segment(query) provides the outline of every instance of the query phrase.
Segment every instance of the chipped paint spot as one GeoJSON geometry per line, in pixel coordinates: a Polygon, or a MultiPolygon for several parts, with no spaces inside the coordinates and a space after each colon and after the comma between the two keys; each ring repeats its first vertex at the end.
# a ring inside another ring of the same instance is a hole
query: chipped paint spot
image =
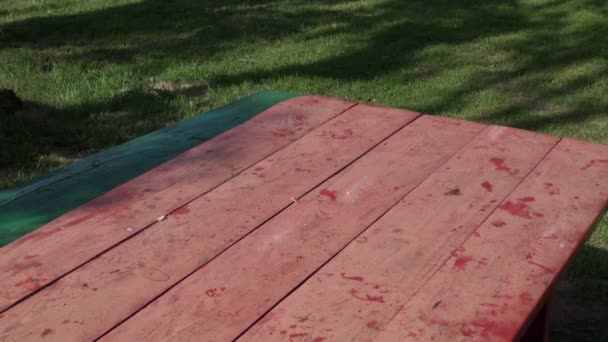
{"type": "Polygon", "coordinates": [[[454,263],[453,267],[457,269],[458,271],[462,271],[465,270],[466,266],[473,258],[470,256],[458,256],[454,263]]]}
{"type": "Polygon", "coordinates": [[[535,201],[535,197],[531,196],[525,196],[527,197],[518,198],[517,201],[524,202],[533,202],[535,201]]]}
{"type": "Polygon", "coordinates": [[[457,187],[455,188],[450,190],[444,193],[444,195],[448,195],[457,196],[463,195],[462,194],[461,190],[457,187]]]}
{"type": "Polygon", "coordinates": [[[17,263],[11,266],[10,269],[11,270],[13,275],[16,275],[25,270],[32,268],[40,267],[44,264],[38,261],[31,261],[29,262],[21,263],[17,263]]]}
{"type": "Polygon", "coordinates": [[[533,303],[534,301],[530,294],[528,292],[524,292],[520,294],[519,298],[521,303],[525,305],[528,305],[533,303]]]}
{"type": "Polygon", "coordinates": [[[353,136],[353,132],[352,129],[344,129],[343,133],[342,134],[338,134],[332,131],[330,134],[333,139],[340,139],[340,140],[349,138],[349,137],[353,136]]]}
{"type": "Polygon", "coordinates": [[[608,159],[596,159],[590,161],[580,169],[584,171],[596,165],[599,165],[600,163],[604,163],[608,165],[608,159]]]}
{"type": "Polygon", "coordinates": [[[336,201],[337,197],[336,191],[332,191],[327,189],[323,189],[320,191],[320,195],[327,197],[333,201],[336,201]]]}
{"type": "Polygon", "coordinates": [[[545,273],[549,274],[553,273],[553,269],[550,268],[541,264],[535,262],[531,260],[529,260],[528,263],[532,265],[534,265],[542,269],[545,273]]]}
{"type": "MultiPolygon", "coordinates": [[[[530,219],[532,218],[530,208],[530,207],[525,203],[529,201],[519,201],[515,203],[511,201],[507,201],[498,207],[506,211],[512,215],[530,219]]],[[[538,212],[533,212],[537,215],[543,215],[538,212]]],[[[522,198],[525,199],[530,199],[528,198],[522,198]]],[[[533,197],[532,200],[533,202],[533,197]]]]}
{"type": "Polygon", "coordinates": [[[503,158],[497,158],[495,157],[490,159],[490,162],[494,165],[495,169],[495,170],[508,172],[507,173],[510,175],[515,175],[519,172],[516,170],[512,170],[505,162],[503,158]]]}
{"type": "Polygon", "coordinates": [[[355,289],[351,289],[349,292],[352,296],[360,300],[372,302],[375,302],[384,303],[384,300],[383,296],[372,296],[368,294],[365,295],[365,297],[359,295],[359,292],[355,289]]]}
{"type": "Polygon", "coordinates": [[[286,128],[282,128],[275,132],[273,132],[273,135],[280,137],[284,137],[292,135],[295,133],[293,130],[286,128]]]}
{"type": "Polygon", "coordinates": [[[363,281],[364,279],[363,277],[359,276],[348,276],[344,273],[341,273],[341,277],[344,279],[356,281],[363,281]]]}
{"type": "Polygon", "coordinates": [[[288,336],[291,338],[304,337],[308,335],[307,333],[293,333],[288,336]]]}

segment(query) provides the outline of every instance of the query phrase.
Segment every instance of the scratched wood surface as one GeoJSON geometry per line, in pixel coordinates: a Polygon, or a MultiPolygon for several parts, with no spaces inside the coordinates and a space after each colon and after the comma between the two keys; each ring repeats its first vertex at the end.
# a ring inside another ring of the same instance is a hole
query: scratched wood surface
{"type": "Polygon", "coordinates": [[[378,336],[378,341],[429,341],[475,340],[510,341],[519,336],[526,323],[526,319],[537,310],[567,262],[586,239],[589,229],[605,209],[608,201],[608,146],[593,145],[574,140],[563,140],[519,187],[511,194],[476,232],[479,237],[468,239],[434,276],[378,336]]]}
{"type": "Polygon", "coordinates": [[[519,130],[448,119],[320,97],[305,97],[281,103],[243,125],[201,145],[0,250],[0,340],[159,340],[283,340],[287,341],[398,340],[510,340],[520,336],[572,256],[583,243],[608,202],[608,147],[519,130]]]}
{"type": "Polygon", "coordinates": [[[320,186],[289,209],[265,225],[183,282],[109,335],[107,340],[193,340],[202,335],[209,340],[224,341],[234,339],[274,304],[347,244],[456,152],[462,146],[484,128],[480,124],[464,123],[456,130],[450,130],[458,121],[439,119],[427,116],[406,127],[340,174],[320,186]],[[231,314],[236,310],[238,315],[231,314]]]}
{"type": "Polygon", "coordinates": [[[312,96],[291,99],[272,107],[244,124],[192,149],[81,207],[57,219],[0,250],[0,312],[24,297],[32,293],[112,246],[153,223],[159,218],[227,180],[253,164],[300,138],[315,128],[354,105],[352,102],[312,96]]]}
{"type": "Polygon", "coordinates": [[[529,132],[503,127],[489,127],[462,150],[358,238],[365,243],[352,243],[304,285],[285,300],[244,336],[242,340],[281,340],[284,336],[293,334],[338,341],[371,339],[404,308],[409,298],[425,283],[460,244],[467,239],[498,205],[524,178],[554,145],[558,139],[529,132]],[[296,319],[307,315],[311,318],[305,322],[296,319]]]}
{"type": "Polygon", "coordinates": [[[402,110],[358,105],[289,146],[281,150],[203,196],[172,213],[167,218],[82,267],[5,313],[4,322],[14,327],[7,333],[0,333],[0,338],[10,335],[21,340],[38,339],[44,331],[53,330],[52,339],[60,341],[71,340],[91,340],[108,330],[157,296],[281,210],[326,179],[375,146],[392,133],[416,118],[418,114],[402,110]],[[56,304],[57,293],[65,293],[60,308],[56,304]],[[31,321],[32,313],[37,319],[31,321]],[[79,287],[80,291],[69,291],[79,287]]]}

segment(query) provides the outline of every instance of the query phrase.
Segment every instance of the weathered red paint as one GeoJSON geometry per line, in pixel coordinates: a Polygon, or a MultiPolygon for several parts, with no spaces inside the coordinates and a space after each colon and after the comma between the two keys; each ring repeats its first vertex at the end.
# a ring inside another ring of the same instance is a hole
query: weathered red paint
{"type": "Polygon", "coordinates": [[[327,189],[323,189],[320,191],[320,195],[324,196],[328,198],[333,201],[335,201],[337,197],[336,191],[332,191],[327,189]]]}
{"type": "Polygon", "coordinates": [[[12,274],[16,275],[30,268],[35,267],[40,267],[44,264],[38,261],[32,261],[30,262],[22,263],[18,263],[11,266],[12,274]]]}
{"type": "Polygon", "coordinates": [[[33,250],[37,251],[46,262],[44,267],[37,268],[35,272],[38,279],[46,279],[44,285],[59,278],[134,235],[126,227],[148,227],[175,209],[223,183],[270,155],[282,149],[353,106],[354,102],[324,98],[323,105],[311,105],[316,97],[304,96],[282,102],[259,114],[245,123],[185,152],[171,160],[114,189],[92,201],[53,221],[13,243],[3,247],[3,254],[0,258],[0,288],[4,289],[0,301],[0,311],[29,295],[29,291],[11,287],[16,280],[4,266],[16,263],[33,250]],[[294,130],[297,115],[307,116],[299,130],[291,136],[283,138],[272,134],[276,131],[286,133],[294,130]],[[243,144],[243,137],[247,137],[247,143],[243,144]]]}
{"type": "Polygon", "coordinates": [[[304,337],[308,335],[307,333],[293,333],[288,336],[291,338],[304,337]]]}
{"type": "Polygon", "coordinates": [[[494,165],[496,170],[500,171],[504,171],[511,175],[514,175],[518,173],[514,171],[506,164],[504,159],[495,157],[490,159],[490,162],[494,165]]]}
{"type": "Polygon", "coordinates": [[[344,132],[339,133],[333,132],[335,131],[330,132],[332,138],[337,139],[346,139],[352,136],[353,134],[353,133],[352,129],[346,129],[342,131],[344,132]]]}
{"type": "Polygon", "coordinates": [[[549,273],[549,274],[553,273],[554,270],[553,269],[546,266],[538,263],[531,260],[528,260],[528,263],[532,265],[534,265],[542,269],[545,273],[549,273]]]}
{"type": "Polygon", "coordinates": [[[384,303],[384,297],[382,296],[377,296],[366,294],[363,296],[360,295],[358,290],[352,288],[349,292],[352,296],[356,298],[364,301],[375,302],[384,303]]]}
{"type": "Polygon", "coordinates": [[[601,163],[603,163],[608,164],[608,159],[595,159],[590,161],[582,167],[581,168],[583,171],[588,169],[592,167],[601,163]]]}
{"type": "Polygon", "coordinates": [[[364,279],[363,277],[359,276],[348,276],[344,273],[341,273],[341,277],[348,280],[361,281],[365,280],[364,279]]]}
{"type": "Polygon", "coordinates": [[[188,205],[185,205],[175,210],[172,214],[175,215],[182,215],[186,214],[190,212],[188,205]]]}
{"type": "Polygon", "coordinates": [[[491,183],[487,181],[484,181],[481,185],[486,191],[491,192],[492,192],[493,187],[491,183]]]}
{"type": "Polygon", "coordinates": [[[512,215],[530,219],[532,218],[530,210],[530,207],[524,202],[518,202],[506,201],[506,202],[502,204],[499,208],[508,212],[512,215]]]}
{"type": "MultiPolygon", "coordinates": [[[[295,197],[290,220],[279,221],[285,213],[252,211],[235,220],[242,198],[230,198],[229,204],[216,210],[227,226],[192,237],[201,224],[190,216],[217,202],[212,200],[197,208],[173,206],[163,221],[164,234],[146,240],[146,230],[79,267],[66,277],[40,278],[37,270],[55,262],[42,255],[18,254],[4,271],[17,273],[5,284],[27,295],[49,281],[56,282],[24,301],[42,308],[42,323],[33,328],[15,323],[22,317],[28,318],[21,303],[10,309],[3,320],[20,330],[14,335],[70,339],[75,333],[94,339],[99,333],[86,315],[90,308],[117,308],[121,303],[105,304],[118,297],[122,301],[139,296],[101,296],[113,284],[129,284],[146,292],[157,283],[171,279],[158,290],[161,296],[145,310],[138,312],[152,296],[130,303],[124,315],[106,316],[105,310],[93,324],[106,324],[103,329],[122,321],[106,338],[130,324],[145,331],[146,327],[158,328],[176,317],[163,311],[170,307],[187,314],[182,317],[196,326],[211,324],[202,334],[231,329],[225,339],[240,336],[245,342],[252,338],[323,341],[327,339],[344,340],[357,336],[379,340],[401,340],[405,337],[423,340],[453,340],[465,337],[483,340],[513,340],[584,237],[589,227],[605,207],[608,191],[605,155],[608,149],[595,145],[567,142],[565,148],[556,148],[538,164],[557,140],[534,134],[533,143],[517,145],[525,132],[496,127],[491,141],[475,141],[463,151],[474,150],[476,155],[487,153],[474,164],[487,167],[488,173],[467,178],[460,173],[458,179],[447,177],[445,182],[418,181],[419,193],[403,181],[404,175],[390,180],[378,176],[378,162],[368,166],[355,177],[340,180],[340,175],[313,191],[309,188],[295,194],[281,187],[267,196],[295,197]],[[345,235],[343,244],[333,244],[339,234],[362,221],[380,203],[387,206],[386,216],[414,208],[412,217],[392,216],[391,225],[367,228],[372,221],[345,235]],[[180,261],[173,268],[180,268],[187,260],[205,257],[195,252],[223,244],[227,249],[205,267],[193,263],[184,273],[166,273],[165,262],[180,261]],[[43,310],[59,292],[79,321],[67,320],[64,309],[43,310]],[[162,254],[169,241],[192,252],[184,257],[162,254]],[[229,245],[242,238],[252,224],[257,229],[233,246],[229,245]],[[501,147],[501,139],[519,137],[501,147]],[[423,228],[409,229],[418,219],[423,228]],[[182,230],[187,217],[194,223],[182,230]],[[341,226],[342,222],[356,216],[357,220],[341,226]],[[72,321],[80,328],[64,329],[72,321]],[[405,196],[403,205],[390,206],[405,196]],[[448,183],[448,197],[426,194],[444,194],[448,183]],[[264,318],[258,317],[278,303],[264,318]],[[435,221],[443,212],[448,219],[435,221]],[[220,318],[222,330],[213,325],[220,318]],[[146,254],[152,244],[155,253],[146,254]],[[97,295],[96,302],[86,302],[97,295]],[[337,311],[341,317],[330,316],[337,311]],[[174,285],[167,293],[161,292],[174,285]],[[258,335],[248,332],[263,331],[258,335]]],[[[314,172],[322,165],[293,167],[275,172],[265,163],[244,176],[264,170],[268,181],[298,172],[298,178],[314,172]]],[[[348,144],[367,139],[366,134],[332,126],[326,140],[354,137],[348,144]]],[[[45,239],[72,224],[80,228],[92,221],[78,221],[87,215],[77,215],[37,236],[45,239]]],[[[427,171],[451,175],[450,170],[463,170],[450,164],[439,169],[439,164],[427,171]]],[[[467,167],[474,158],[461,152],[446,160],[460,160],[467,167]]],[[[306,117],[298,115],[288,119],[300,126],[306,117]]],[[[125,227],[141,226],[121,223],[114,232],[123,233],[125,227]]],[[[266,133],[296,134],[297,128],[266,133]]],[[[314,161],[314,154],[300,156],[314,161]]],[[[217,226],[219,219],[203,226],[217,226]]],[[[0,339],[8,336],[0,331],[0,339]]],[[[327,164],[325,155],[320,162],[327,164]]]]}
{"type": "Polygon", "coordinates": [[[465,270],[466,267],[469,262],[473,260],[474,259],[470,256],[458,256],[454,262],[453,267],[459,270],[465,270]]]}
{"type": "Polygon", "coordinates": [[[535,201],[535,197],[531,196],[525,196],[527,197],[518,198],[517,200],[521,202],[533,202],[535,201]]]}

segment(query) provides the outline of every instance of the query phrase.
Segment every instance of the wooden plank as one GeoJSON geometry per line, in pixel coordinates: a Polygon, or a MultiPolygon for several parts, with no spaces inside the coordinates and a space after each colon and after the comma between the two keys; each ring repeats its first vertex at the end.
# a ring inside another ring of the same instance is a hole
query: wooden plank
{"type": "Polygon", "coordinates": [[[437,341],[472,340],[495,341],[510,341],[520,337],[527,324],[526,319],[533,318],[536,310],[540,309],[559,275],[575,252],[584,242],[592,227],[605,210],[608,203],[608,146],[595,145],[573,140],[563,140],[559,144],[476,232],[478,236],[470,237],[435,275],[392,321],[378,337],[378,341],[406,340],[437,341]]]}
{"type": "Polygon", "coordinates": [[[181,121],[173,125],[159,129],[119,145],[112,147],[71,163],[45,176],[24,185],[0,191],[0,248],[38,228],[96,198],[124,183],[175,157],[183,152],[217,136],[222,133],[241,124],[267,109],[295,95],[289,93],[269,91],[262,91],[226,105],[181,121]]]}
{"type": "Polygon", "coordinates": [[[0,312],[30,294],[94,257],[100,253],[153,223],[157,219],[222,183],[258,161],[298,139],[355,104],[347,101],[312,96],[292,99],[281,103],[256,116],[246,123],[190,150],[119,187],[6,246],[0,250],[0,312]],[[18,286],[25,279],[31,279],[27,284],[18,286]]]}
{"type": "Polygon", "coordinates": [[[5,312],[5,320],[12,328],[0,336],[18,340],[37,339],[47,331],[52,331],[54,340],[92,340],[132,314],[255,228],[300,197],[368,151],[387,137],[417,117],[417,113],[401,110],[359,105],[347,111],[291,145],[281,150],[203,196],[174,212],[166,219],[86,264],[34,296],[5,312]]]}
{"type": "MultiPolygon", "coordinates": [[[[406,302],[429,278],[464,240],[489,216],[491,212],[522,180],[557,142],[556,138],[504,127],[491,127],[486,130],[365,232],[353,243],[274,309],[261,321],[243,336],[242,340],[280,340],[284,334],[339,341],[371,339],[397,314],[403,309],[406,302]],[[299,317],[309,317],[305,321],[299,317]]],[[[385,339],[391,341],[400,339],[385,339]]]]}
{"type": "Polygon", "coordinates": [[[482,125],[424,116],[400,131],[345,170],[321,185],[302,199],[202,268],[108,335],[107,340],[207,340],[227,341],[236,337],[274,304],[341,249],[457,151],[462,146],[483,129],[482,125]]]}

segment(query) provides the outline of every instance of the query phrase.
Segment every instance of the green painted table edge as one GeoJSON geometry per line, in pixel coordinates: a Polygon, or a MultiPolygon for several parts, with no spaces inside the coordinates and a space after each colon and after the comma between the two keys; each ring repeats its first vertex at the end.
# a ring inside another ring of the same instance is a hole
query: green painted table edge
{"type": "Polygon", "coordinates": [[[293,93],[270,91],[263,91],[170,126],[166,127],[72,163],[45,176],[34,180],[22,186],[6,190],[0,191],[0,247],[5,245],[38,228],[58,217],[95,198],[189,149],[224,132],[248,120],[258,114],[282,101],[298,95],[293,93]]]}

